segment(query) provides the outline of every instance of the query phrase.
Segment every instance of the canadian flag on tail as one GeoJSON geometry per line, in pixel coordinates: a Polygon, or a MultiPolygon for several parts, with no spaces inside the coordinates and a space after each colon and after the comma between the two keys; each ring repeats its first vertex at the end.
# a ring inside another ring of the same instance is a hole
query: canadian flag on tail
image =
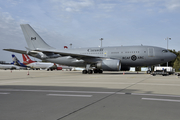
{"type": "Polygon", "coordinates": [[[22,54],[23,60],[23,64],[25,65],[36,62],[32,60],[31,60],[28,55],[22,54]]]}

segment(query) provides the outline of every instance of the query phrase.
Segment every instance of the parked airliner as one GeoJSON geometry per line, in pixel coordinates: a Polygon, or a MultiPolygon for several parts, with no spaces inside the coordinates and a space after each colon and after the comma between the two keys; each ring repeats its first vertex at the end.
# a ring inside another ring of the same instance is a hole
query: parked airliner
{"type": "Polygon", "coordinates": [[[10,63],[0,64],[0,69],[4,69],[5,70],[10,69],[11,70],[16,69],[20,70],[18,69],[27,69],[27,66],[20,62],[14,54],[12,54],[12,61],[14,62],[10,63]]]}
{"type": "Polygon", "coordinates": [[[45,69],[49,71],[49,70],[53,70],[54,67],[55,69],[54,64],[55,63],[53,63],[39,62],[31,60],[28,55],[22,54],[23,60],[23,64],[30,67],[32,69],[45,69]]]}
{"type": "Polygon", "coordinates": [[[40,62],[34,61],[30,59],[28,55],[22,54],[23,60],[23,64],[30,67],[30,68],[35,69],[46,69],[47,71],[52,70],[50,71],[54,70],[58,70],[67,69],[71,70],[72,68],[72,67],[60,65],[54,63],[40,62]]]}
{"type": "Polygon", "coordinates": [[[14,52],[31,55],[31,56],[54,63],[60,64],[63,65],[79,67],[85,67],[85,69],[81,72],[84,74],[88,74],[86,73],[92,74],[93,72],[96,73],[101,73],[104,71],[110,71],[129,70],[131,65],[131,67],[142,66],[150,66],[163,63],[174,60],[176,57],[176,55],[168,51],[167,49],[159,47],[151,46],[128,46],[106,47],[91,47],[85,48],[63,49],[56,49],[48,45],[35,31],[29,24],[20,24],[21,27],[28,46],[27,50],[26,51],[22,50],[10,49],[5,49],[3,50],[14,52]]]}
{"type": "Polygon", "coordinates": [[[23,67],[11,64],[5,63],[7,64],[2,63],[4,64],[0,64],[0,69],[5,69],[3,70],[11,69],[9,70],[18,69],[16,70],[22,69],[26,69],[23,67]]]}

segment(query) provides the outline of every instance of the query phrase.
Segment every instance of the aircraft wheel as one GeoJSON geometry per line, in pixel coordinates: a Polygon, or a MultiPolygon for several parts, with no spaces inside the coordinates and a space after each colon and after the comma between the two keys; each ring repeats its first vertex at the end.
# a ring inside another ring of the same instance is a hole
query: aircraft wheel
{"type": "Polygon", "coordinates": [[[82,73],[83,74],[87,74],[88,71],[87,70],[83,70],[82,73]]]}
{"type": "Polygon", "coordinates": [[[103,73],[103,70],[99,69],[101,70],[97,71],[101,74],[103,73]]]}
{"type": "Polygon", "coordinates": [[[94,72],[92,70],[88,70],[88,74],[92,74],[94,72]]]}
{"type": "Polygon", "coordinates": [[[94,72],[95,74],[99,72],[98,71],[97,69],[94,69],[94,72]]]}
{"type": "Polygon", "coordinates": [[[150,74],[152,72],[149,70],[148,69],[147,74],[150,74]]]}

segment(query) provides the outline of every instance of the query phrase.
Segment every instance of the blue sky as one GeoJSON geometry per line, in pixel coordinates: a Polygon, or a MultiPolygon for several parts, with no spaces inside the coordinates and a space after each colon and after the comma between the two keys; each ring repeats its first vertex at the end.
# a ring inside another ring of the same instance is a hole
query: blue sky
{"type": "MultiPolygon", "coordinates": [[[[140,44],[146,45],[157,46],[167,48],[167,41],[163,40],[167,37],[171,37],[171,41],[169,41],[169,49],[175,49],[176,51],[180,51],[180,33],[180,0],[0,0],[0,42],[1,40],[0,49],[0,60],[11,62],[11,55],[12,53],[4,51],[1,49],[10,48],[19,49],[24,50],[27,45],[19,25],[27,23],[31,25],[46,42],[52,46],[56,48],[63,48],[63,46],[69,46],[70,43],[72,43],[74,48],[83,47],[95,47],[100,46],[100,38],[104,38],[103,42],[103,46],[117,46],[142,45],[140,44]]],[[[19,57],[20,61],[22,59],[20,54],[15,53],[15,55],[19,57]]]]}

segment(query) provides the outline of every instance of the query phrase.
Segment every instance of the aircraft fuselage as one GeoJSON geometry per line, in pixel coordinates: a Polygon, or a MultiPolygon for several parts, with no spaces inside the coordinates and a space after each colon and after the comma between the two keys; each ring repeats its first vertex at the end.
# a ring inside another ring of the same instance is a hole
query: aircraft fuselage
{"type": "MultiPolygon", "coordinates": [[[[117,59],[121,61],[121,66],[132,66],[130,67],[137,66],[149,66],[164,63],[172,60],[175,59],[176,55],[163,48],[151,46],[122,46],[118,47],[103,47],[85,48],[66,49],[59,50],[62,52],[68,52],[70,53],[79,54],[91,56],[97,56],[96,60],[94,57],[93,60],[98,61],[98,57],[104,58],[105,59],[110,58],[117,59]]],[[[55,58],[51,59],[47,59],[47,61],[53,62],[55,63],[62,64],[70,66],[79,66],[83,67],[87,64],[82,60],[78,60],[77,58],[73,58],[69,56],[66,56],[64,57],[55,58]]],[[[92,59],[89,59],[90,63],[92,60],[92,59]]]]}

